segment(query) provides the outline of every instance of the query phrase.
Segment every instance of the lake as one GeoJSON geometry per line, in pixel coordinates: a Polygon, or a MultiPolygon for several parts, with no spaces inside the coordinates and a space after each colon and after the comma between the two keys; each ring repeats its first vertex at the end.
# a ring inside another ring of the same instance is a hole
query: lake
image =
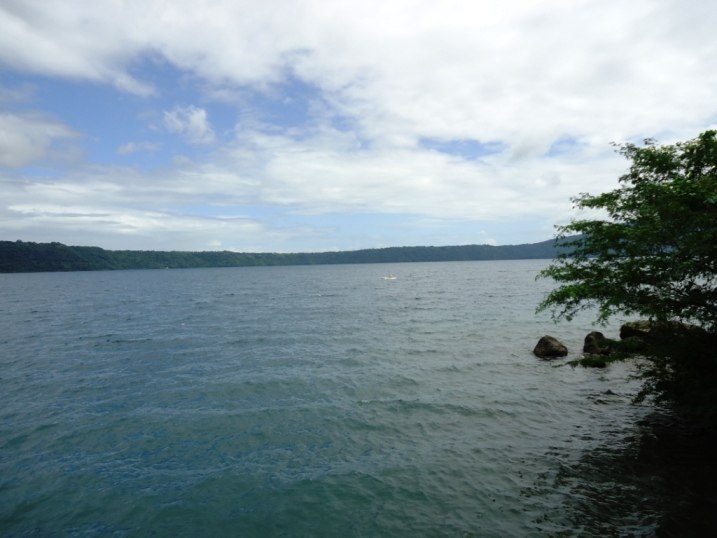
{"type": "MultiPolygon", "coordinates": [[[[533,310],[552,284],[534,277],[547,261],[508,261],[18,274],[0,275],[0,529],[5,536],[395,536],[651,536],[665,516],[669,498],[665,484],[643,469],[635,477],[635,455],[643,444],[653,408],[630,403],[639,386],[628,363],[602,369],[583,369],[538,359],[531,352],[540,335],[556,334],[576,356],[593,324],[589,316],[557,326],[533,310]],[[390,271],[397,279],[382,279],[390,271]]],[[[602,330],[615,338],[617,324],[602,330]]]]}

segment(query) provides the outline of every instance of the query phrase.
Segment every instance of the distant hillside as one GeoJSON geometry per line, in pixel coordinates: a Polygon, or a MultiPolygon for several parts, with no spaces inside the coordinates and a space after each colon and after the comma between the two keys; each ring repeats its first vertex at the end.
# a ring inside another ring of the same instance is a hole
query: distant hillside
{"type": "Polygon", "coordinates": [[[556,249],[553,239],[539,243],[501,246],[477,245],[430,247],[395,247],[350,251],[282,254],[276,253],[241,253],[226,251],[206,251],[202,252],[107,250],[98,247],[70,246],[55,242],[49,243],[40,243],[17,241],[0,241],[0,273],[21,272],[74,271],[97,270],[179,268],[220,267],[378,263],[528,259],[549,259],[555,257],[556,249]]]}

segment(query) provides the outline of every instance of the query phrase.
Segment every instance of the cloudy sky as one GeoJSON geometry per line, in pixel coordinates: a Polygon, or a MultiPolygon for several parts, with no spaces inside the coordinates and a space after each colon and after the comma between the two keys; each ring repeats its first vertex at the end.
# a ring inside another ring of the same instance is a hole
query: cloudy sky
{"type": "Polygon", "coordinates": [[[627,165],[609,142],[686,140],[717,124],[717,3],[701,0],[377,0],[170,0],[0,0],[0,239],[159,250],[319,251],[405,245],[508,244],[534,242],[553,237],[553,226],[572,217],[571,195],[612,189],[627,165]]]}

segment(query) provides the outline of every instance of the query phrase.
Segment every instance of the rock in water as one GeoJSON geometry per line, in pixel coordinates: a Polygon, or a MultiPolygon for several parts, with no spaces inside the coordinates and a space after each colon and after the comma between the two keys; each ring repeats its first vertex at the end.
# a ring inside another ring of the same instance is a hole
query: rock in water
{"type": "Polygon", "coordinates": [[[568,351],[567,347],[558,340],[550,335],[546,335],[539,340],[533,351],[535,355],[541,358],[552,358],[563,357],[567,355],[568,351]]]}
{"type": "Polygon", "coordinates": [[[624,339],[635,336],[643,338],[649,335],[653,327],[653,323],[646,320],[638,320],[640,321],[627,322],[620,327],[620,338],[624,339]]]}
{"type": "Polygon", "coordinates": [[[602,332],[594,331],[585,336],[583,352],[589,354],[608,355],[611,351],[610,340],[605,337],[602,332]]]}

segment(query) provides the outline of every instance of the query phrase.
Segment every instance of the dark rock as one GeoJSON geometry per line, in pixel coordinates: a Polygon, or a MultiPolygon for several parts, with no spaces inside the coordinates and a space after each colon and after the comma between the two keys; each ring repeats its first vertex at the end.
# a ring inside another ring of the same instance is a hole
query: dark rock
{"type": "Polygon", "coordinates": [[[638,320],[640,321],[628,322],[622,325],[620,329],[620,338],[625,339],[631,337],[639,337],[643,338],[649,335],[653,327],[653,323],[647,320],[638,320]]]}
{"type": "Polygon", "coordinates": [[[586,336],[584,341],[583,352],[585,353],[599,355],[606,355],[610,354],[612,350],[611,341],[604,336],[601,332],[593,331],[586,336]]]}
{"type": "Polygon", "coordinates": [[[623,324],[620,329],[620,338],[624,339],[635,336],[640,337],[646,340],[658,340],[669,338],[685,336],[696,337],[701,337],[708,334],[705,330],[698,326],[678,321],[670,321],[666,322],[658,321],[640,320],[623,324]]]}
{"type": "Polygon", "coordinates": [[[568,351],[567,347],[558,340],[550,335],[546,335],[539,340],[533,351],[535,355],[541,358],[552,358],[563,357],[567,355],[568,351]]]}
{"type": "MultiPolygon", "coordinates": [[[[593,331],[586,336],[584,341],[583,352],[588,355],[595,356],[603,356],[612,359],[618,359],[622,356],[643,352],[649,347],[644,337],[636,336],[629,336],[619,341],[605,337],[601,332],[593,331]]],[[[602,367],[602,363],[593,356],[593,361],[597,366],[602,367]]]]}

